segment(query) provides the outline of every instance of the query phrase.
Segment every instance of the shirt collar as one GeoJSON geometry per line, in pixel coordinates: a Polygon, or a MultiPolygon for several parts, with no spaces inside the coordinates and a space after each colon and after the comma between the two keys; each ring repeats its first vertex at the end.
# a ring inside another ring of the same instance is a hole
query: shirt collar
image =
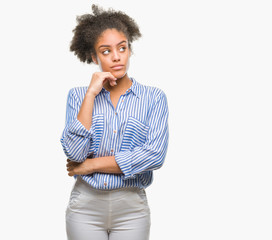
{"type": "Polygon", "coordinates": [[[141,97],[140,92],[140,85],[135,79],[131,77],[130,80],[132,81],[132,85],[131,86],[127,91],[127,92],[129,91],[133,91],[131,92],[139,98],[141,97]]]}
{"type": "MultiPolygon", "coordinates": [[[[138,98],[142,97],[141,96],[140,91],[140,85],[134,78],[130,77],[130,79],[132,82],[132,84],[130,88],[128,89],[127,89],[126,93],[127,95],[130,91],[138,98]]],[[[103,86],[102,88],[102,92],[108,92],[103,86]]]]}

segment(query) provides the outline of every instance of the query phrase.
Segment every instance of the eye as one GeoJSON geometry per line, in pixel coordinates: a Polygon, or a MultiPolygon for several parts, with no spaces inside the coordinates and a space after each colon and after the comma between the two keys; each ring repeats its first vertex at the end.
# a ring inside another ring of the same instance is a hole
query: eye
{"type": "Polygon", "coordinates": [[[106,55],[109,54],[109,50],[106,50],[102,52],[105,56],[106,55]]]}
{"type": "Polygon", "coordinates": [[[120,50],[122,52],[124,52],[126,48],[127,47],[121,47],[120,50]]]}

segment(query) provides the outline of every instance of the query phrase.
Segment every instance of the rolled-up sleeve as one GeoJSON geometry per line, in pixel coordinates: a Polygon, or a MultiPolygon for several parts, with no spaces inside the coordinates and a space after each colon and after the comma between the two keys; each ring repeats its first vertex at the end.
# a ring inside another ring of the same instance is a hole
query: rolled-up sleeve
{"type": "Polygon", "coordinates": [[[166,156],[168,145],[169,134],[168,121],[168,117],[169,113],[166,95],[162,91],[149,111],[149,128],[145,143],[141,147],[136,147],[132,150],[120,151],[115,154],[115,159],[123,173],[122,178],[125,180],[131,178],[135,178],[136,174],[145,173],[143,172],[159,169],[163,164],[166,156]]]}
{"type": "Polygon", "coordinates": [[[80,104],[75,92],[74,88],[69,91],[67,100],[66,111],[66,116],[65,127],[60,140],[65,154],[70,160],[78,162],[82,162],[86,159],[89,154],[90,147],[92,142],[93,129],[88,130],[82,125],[80,121],[77,120],[77,116],[80,108],[80,104]]]}

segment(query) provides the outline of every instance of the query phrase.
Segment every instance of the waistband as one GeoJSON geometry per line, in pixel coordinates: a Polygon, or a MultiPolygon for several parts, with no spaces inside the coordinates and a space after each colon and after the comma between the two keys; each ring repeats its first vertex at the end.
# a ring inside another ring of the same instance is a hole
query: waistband
{"type": "Polygon", "coordinates": [[[110,196],[111,198],[120,197],[133,192],[137,193],[142,191],[145,192],[145,190],[137,187],[133,187],[121,188],[109,190],[96,189],[94,188],[80,177],[78,175],[76,181],[74,185],[74,189],[76,189],[82,193],[84,194],[91,195],[96,195],[96,197],[104,198],[110,196]]]}

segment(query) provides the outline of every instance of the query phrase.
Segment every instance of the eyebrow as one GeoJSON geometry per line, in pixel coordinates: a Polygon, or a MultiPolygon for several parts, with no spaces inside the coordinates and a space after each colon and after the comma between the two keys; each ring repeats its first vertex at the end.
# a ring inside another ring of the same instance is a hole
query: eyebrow
{"type": "MultiPolygon", "coordinates": [[[[97,48],[106,47],[110,47],[112,45],[102,45],[97,48]]],[[[117,46],[125,42],[126,42],[128,41],[124,40],[120,42],[115,46],[117,46]]]]}

